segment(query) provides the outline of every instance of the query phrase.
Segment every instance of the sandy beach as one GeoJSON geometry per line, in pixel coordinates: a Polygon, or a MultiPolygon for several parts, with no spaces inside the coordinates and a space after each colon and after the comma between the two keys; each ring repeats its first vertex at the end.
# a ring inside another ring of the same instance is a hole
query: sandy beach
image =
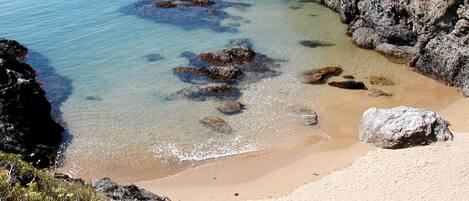
{"type": "MultiPolygon", "coordinates": [[[[469,111],[469,100],[461,97],[447,107],[435,111],[452,123],[451,130],[458,133],[454,142],[450,143],[440,143],[433,145],[396,151],[376,149],[370,145],[358,142],[353,138],[335,139],[325,140],[318,144],[295,149],[279,150],[269,153],[259,153],[255,155],[240,156],[226,161],[193,168],[171,177],[154,180],[137,182],[137,185],[157,193],[168,196],[175,200],[245,200],[283,197],[294,191],[290,196],[279,198],[279,200],[311,200],[319,191],[324,193],[320,200],[333,200],[337,198],[326,196],[343,191],[340,187],[345,188],[351,185],[358,184],[358,179],[362,182],[370,182],[359,186],[367,185],[379,189],[386,189],[376,186],[380,184],[388,184],[397,177],[419,180],[419,182],[408,181],[399,179],[400,183],[393,184],[397,191],[399,186],[412,184],[412,188],[426,183],[433,178],[441,178],[441,182],[447,182],[446,188],[454,190],[446,192],[460,192],[466,187],[457,183],[467,179],[467,172],[456,171],[469,163],[461,160],[468,150],[461,148],[469,143],[469,136],[460,133],[469,131],[469,120],[465,111],[469,111]],[[383,167],[390,164],[394,165],[402,170],[384,174],[380,176],[383,167]],[[378,176],[388,183],[371,183],[381,181],[369,179],[378,176]],[[355,179],[347,180],[335,175],[349,175],[355,179]],[[370,167],[370,174],[363,172],[363,167],[370,167]],[[429,161],[441,161],[440,165],[432,165],[429,161]],[[428,173],[419,172],[420,167],[425,167],[428,173]],[[426,174],[431,175],[424,180],[420,180],[426,174]],[[440,170],[445,168],[448,163],[448,171],[440,170]],[[397,160],[401,156],[408,159],[397,160]],[[332,187],[328,184],[333,183],[337,185],[332,187]],[[418,158],[418,164],[413,162],[418,158]],[[453,164],[453,160],[459,162],[453,164]],[[405,169],[409,172],[401,172],[405,169]],[[313,186],[316,190],[310,190],[313,186]],[[395,165],[393,161],[398,161],[395,165]],[[351,167],[346,167],[353,163],[351,167]],[[453,186],[451,182],[456,182],[453,186]],[[462,176],[466,175],[466,179],[462,176]]],[[[389,196],[397,192],[390,189],[386,195],[375,193],[370,193],[379,197],[372,198],[360,197],[364,200],[375,200],[381,196],[389,196]]],[[[438,189],[438,185],[426,185],[429,187],[422,189],[421,193],[438,189]]],[[[399,195],[405,197],[411,188],[399,195]]],[[[351,193],[359,190],[355,189],[347,191],[351,193]]],[[[439,196],[444,196],[448,194],[440,192],[439,196]]],[[[454,196],[462,196],[462,194],[454,194],[454,196]]],[[[394,196],[388,198],[394,201],[394,196]]],[[[417,196],[414,200],[421,200],[417,196]]],[[[349,194],[346,198],[355,195],[349,194]]],[[[439,180],[433,180],[434,184],[439,180]]]]}

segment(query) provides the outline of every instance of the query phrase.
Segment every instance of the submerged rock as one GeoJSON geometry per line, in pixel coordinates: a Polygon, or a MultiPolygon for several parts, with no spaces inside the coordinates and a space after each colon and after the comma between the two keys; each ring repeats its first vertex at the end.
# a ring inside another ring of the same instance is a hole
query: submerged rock
{"type": "Polygon", "coordinates": [[[0,150],[6,152],[20,154],[27,161],[32,163],[38,167],[46,167],[54,164],[57,153],[64,129],[51,118],[51,105],[48,101],[40,85],[36,80],[36,72],[27,64],[22,61],[28,50],[15,41],[0,39],[0,142],[0,150]]]}
{"type": "Polygon", "coordinates": [[[386,96],[388,96],[386,97],[392,96],[392,93],[387,93],[381,90],[377,89],[373,89],[375,88],[368,90],[368,95],[375,97],[386,96]]]}
{"type": "Polygon", "coordinates": [[[216,3],[212,0],[164,0],[162,1],[161,1],[154,3],[154,7],[159,8],[166,8],[185,7],[192,7],[196,6],[205,7],[215,4],[216,3]]]}
{"type": "Polygon", "coordinates": [[[351,75],[343,75],[342,77],[346,79],[355,79],[355,77],[351,75]]]}
{"type": "Polygon", "coordinates": [[[217,80],[230,82],[242,75],[242,71],[238,68],[234,66],[212,66],[203,68],[183,67],[178,67],[174,69],[175,73],[184,75],[188,75],[188,79],[187,76],[182,79],[187,81],[190,80],[190,77],[194,75],[204,76],[217,80]]]}
{"type": "Polygon", "coordinates": [[[386,109],[370,108],[364,113],[360,123],[359,132],[359,139],[364,142],[372,143],[377,147],[394,149],[403,148],[419,145],[426,145],[436,141],[445,141],[453,139],[453,135],[448,128],[449,124],[448,122],[435,113],[429,110],[401,106],[390,109],[386,109]]]}
{"type": "Polygon", "coordinates": [[[220,106],[217,107],[217,109],[221,112],[225,114],[236,114],[242,112],[242,111],[245,107],[246,106],[237,101],[223,101],[220,106]]]}
{"type": "Polygon", "coordinates": [[[236,87],[230,85],[224,84],[216,84],[203,87],[191,87],[185,88],[169,96],[167,100],[179,100],[185,98],[187,98],[199,101],[204,101],[208,98],[214,98],[220,100],[233,100],[238,99],[241,93],[236,87]]]}
{"type": "Polygon", "coordinates": [[[203,53],[199,55],[199,59],[211,65],[218,65],[222,66],[231,65],[241,65],[247,62],[251,62],[255,59],[256,53],[248,47],[244,45],[238,45],[240,46],[235,46],[230,48],[224,49],[214,52],[207,53],[203,53]]]}
{"type": "Polygon", "coordinates": [[[226,121],[219,117],[212,116],[204,118],[200,121],[203,125],[210,128],[214,131],[221,133],[227,134],[231,134],[232,133],[232,129],[231,127],[226,121]]]}
{"type": "Polygon", "coordinates": [[[301,82],[311,84],[322,84],[326,82],[329,77],[334,76],[339,76],[342,71],[343,70],[339,67],[324,67],[324,68],[309,70],[300,73],[299,78],[301,82]]]}
{"type": "Polygon", "coordinates": [[[300,117],[304,122],[304,125],[307,126],[312,126],[317,124],[318,122],[318,115],[313,110],[306,108],[294,108],[292,111],[293,115],[300,117]]]}
{"type": "Polygon", "coordinates": [[[170,199],[166,197],[161,197],[150,192],[146,190],[140,188],[133,184],[129,185],[120,185],[116,183],[109,178],[102,178],[96,180],[92,182],[92,187],[99,193],[104,195],[112,201],[132,201],[136,200],[143,201],[170,201],[170,199]]]}
{"type": "Polygon", "coordinates": [[[322,47],[334,46],[335,44],[329,42],[316,40],[302,40],[304,41],[300,41],[299,43],[304,46],[307,47],[311,48],[322,47]]]}
{"type": "Polygon", "coordinates": [[[341,88],[344,89],[360,90],[365,89],[365,90],[367,89],[364,83],[360,81],[337,81],[333,82],[329,82],[328,85],[335,87],[341,88]]]}
{"type": "Polygon", "coordinates": [[[395,85],[395,83],[391,80],[383,76],[368,76],[370,77],[366,77],[372,85],[389,86],[395,85]]]}

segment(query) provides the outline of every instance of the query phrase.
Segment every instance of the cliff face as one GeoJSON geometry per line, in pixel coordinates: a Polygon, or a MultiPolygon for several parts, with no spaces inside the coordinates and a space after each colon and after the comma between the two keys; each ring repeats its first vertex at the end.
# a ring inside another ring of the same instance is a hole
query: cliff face
{"type": "Polygon", "coordinates": [[[435,0],[431,1],[425,0],[323,0],[323,3],[339,13],[342,22],[349,24],[349,32],[354,43],[361,47],[376,50],[407,62],[420,71],[437,79],[447,84],[461,88],[462,93],[469,97],[469,0],[435,0]]]}
{"type": "Polygon", "coordinates": [[[61,134],[64,129],[52,119],[50,114],[51,106],[45,96],[45,92],[41,88],[40,84],[35,80],[36,74],[34,70],[27,64],[22,61],[28,50],[16,41],[0,39],[0,150],[7,152],[20,154],[26,161],[31,162],[36,166],[41,167],[47,167],[54,163],[61,139],[61,134]]]}

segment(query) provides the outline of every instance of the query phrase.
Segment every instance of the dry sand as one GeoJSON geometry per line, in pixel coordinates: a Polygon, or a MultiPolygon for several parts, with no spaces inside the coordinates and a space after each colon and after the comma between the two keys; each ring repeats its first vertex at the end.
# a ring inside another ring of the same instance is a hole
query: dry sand
{"type": "Polygon", "coordinates": [[[448,143],[438,143],[428,146],[397,150],[374,149],[365,156],[358,159],[349,167],[341,171],[334,172],[324,177],[320,180],[301,187],[289,195],[281,198],[263,200],[267,201],[320,201],[333,200],[338,201],[345,200],[349,201],[356,200],[362,201],[391,200],[417,200],[421,201],[428,200],[448,200],[460,201],[469,200],[469,133],[455,135],[455,141],[448,143]]]}

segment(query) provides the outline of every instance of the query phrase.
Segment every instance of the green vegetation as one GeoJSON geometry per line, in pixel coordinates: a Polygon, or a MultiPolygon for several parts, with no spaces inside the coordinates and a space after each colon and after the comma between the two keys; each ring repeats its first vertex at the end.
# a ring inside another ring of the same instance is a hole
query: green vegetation
{"type": "Polygon", "coordinates": [[[54,201],[58,200],[63,201],[96,201],[107,200],[95,192],[89,184],[84,184],[77,181],[67,181],[54,178],[51,173],[43,169],[37,169],[30,164],[21,160],[19,156],[12,154],[7,154],[0,151],[0,201],[18,201],[22,200],[33,201],[54,201]]]}

